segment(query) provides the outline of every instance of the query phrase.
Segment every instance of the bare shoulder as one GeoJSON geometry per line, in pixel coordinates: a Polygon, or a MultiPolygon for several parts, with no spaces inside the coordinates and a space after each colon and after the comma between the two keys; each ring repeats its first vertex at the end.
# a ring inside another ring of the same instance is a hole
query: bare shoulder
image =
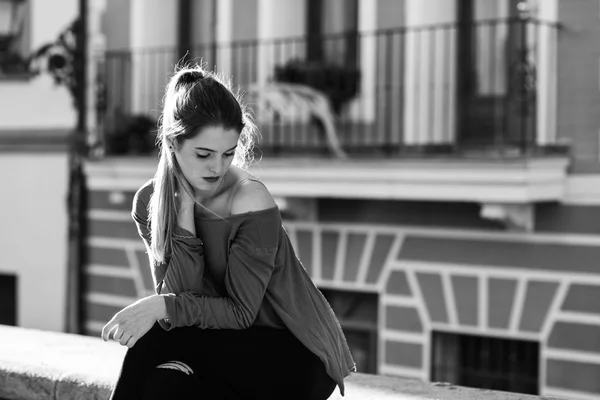
{"type": "Polygon", "coordinates": [[[244,179],[233,194],[231,206],[231,214],[233,215],[256,211],[260,211],[272,208],[276,206],[276,204],[272,196],[264,184],[257,180],[253,179],[244,179]]]}

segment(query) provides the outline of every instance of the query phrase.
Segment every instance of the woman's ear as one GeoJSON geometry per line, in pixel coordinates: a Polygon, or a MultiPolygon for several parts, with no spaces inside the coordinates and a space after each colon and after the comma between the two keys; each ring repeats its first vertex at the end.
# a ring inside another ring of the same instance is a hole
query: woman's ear
{"type": "Polygon", "coordinates": [[[177,148],[176,145],[175,140],[170,139],[166,139],[166,145],[167,145],[169,150],[171,153],[175,152],[176,148],[177,148]]]}

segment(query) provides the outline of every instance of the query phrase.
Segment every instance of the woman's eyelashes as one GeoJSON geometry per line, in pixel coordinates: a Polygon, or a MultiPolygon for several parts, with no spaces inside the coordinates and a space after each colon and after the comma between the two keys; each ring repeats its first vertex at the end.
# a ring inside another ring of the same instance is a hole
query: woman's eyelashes
{"type": "MultiPolygon", "coordinates": [[[[196,153],[197,157],[201,159],[206,159],[211,156],[211,153],[207,154],[200,154],[196,153]]],[[[223,153],[224,157],[230,158],[228,157],[233,157],[235,153],[233,152],[229,153],[223,153]]]]}

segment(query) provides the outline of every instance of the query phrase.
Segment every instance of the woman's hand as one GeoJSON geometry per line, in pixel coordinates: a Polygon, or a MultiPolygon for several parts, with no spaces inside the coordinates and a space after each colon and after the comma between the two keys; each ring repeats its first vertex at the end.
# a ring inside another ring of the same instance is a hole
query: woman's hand
{"type": "Polygon", "coordinates": [[[179,207],[177,215],[178,219],[178,224],[181,228],[185,229],[195,235],[194,210],[196,202],[193,196],[193,189],[185,177],[181,177],[177,186],[178,186],[176,193],[177,198],[179,202],[178,207],[179,207]]]}
{"type": "Polygon", "coordinates": [[[111,332],[113,332],[113,339],[119,342],[120,344],[129,348],[133,347],[138,340],[149,331],[156,322],[158,320],[166,317],[166,308],[163,297],[157,295],[153,295],[141,299],[123,309],[114,315],[112,319],[103,327],[101,336],[104,341],[108,341],[111,332]]]}
{"type": "Polygon", "coordinates": [[[181,176],[181,178],[177,180],[177,185],[176,196],[179,201],[179,207],[180,211],[182,210],[193,209],[196,202],[193,196],[194,192],[193,189],[185,177],[181,176]]]}

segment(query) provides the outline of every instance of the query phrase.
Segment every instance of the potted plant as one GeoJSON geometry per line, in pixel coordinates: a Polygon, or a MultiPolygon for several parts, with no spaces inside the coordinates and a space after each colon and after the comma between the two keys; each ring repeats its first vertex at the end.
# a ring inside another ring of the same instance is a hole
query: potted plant
{"type": "Polygon", "coordinates": [[[275,67],[274,78],[275,82],[282,82],[300,84],[306,85],[322,92],[330,99],[333,111],[338,115],[341,111],[344,104],[356,96],[359,90],[360,82],[360,71],[356,66],[339,65],[322,61],[310,61],[299,59],[292,59],[284,64],[275,67]]]}
{"type": "Polygon", "coordinates": [[[155,136],[157,124],[155,120],[148,116],[143,114],[134,114],[130,115],[122,114],[117,116],[117,120],[115,124],[116,128],[115,130],[107,132],[105,139],[106,153],[112,155],[150,155],[155,149],[155,136]]]}

